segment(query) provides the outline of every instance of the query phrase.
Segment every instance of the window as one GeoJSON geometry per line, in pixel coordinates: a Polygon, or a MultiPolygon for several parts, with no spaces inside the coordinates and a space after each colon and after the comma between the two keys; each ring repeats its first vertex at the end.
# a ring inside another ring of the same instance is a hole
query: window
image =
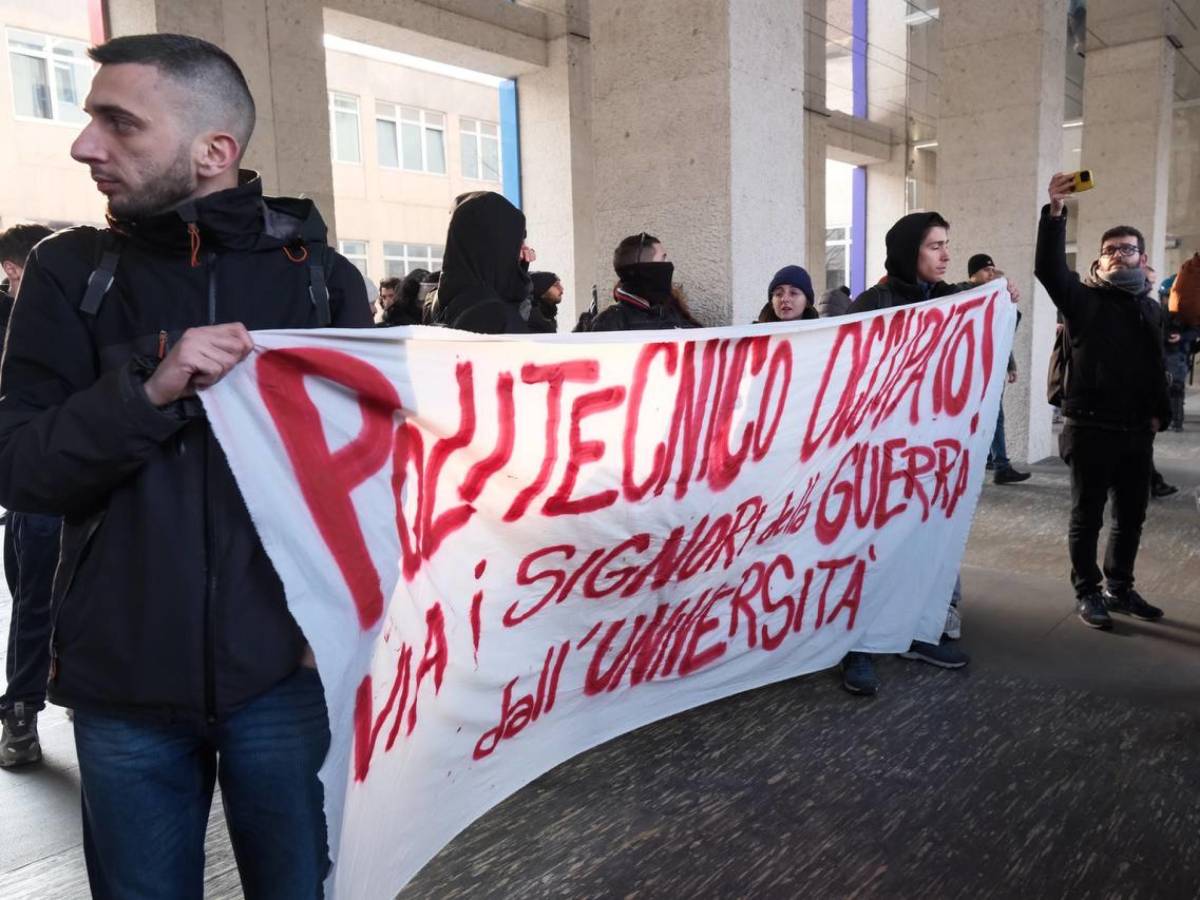
{"type": "Polygon", "coordinates": [[[385,277],[403,277],[418,268],[434,272],[441,270],[444,247],[439,245],[395,243],[385,242],[383,246],[384,255],[385,277]]]}
{"type": "Polygon", "coordinates": [[[849,285],[849,257],[851,244],[848,227],[826,228],[826,246],[825,283],[828,290],[844,285],[849,285]]]}
{"type": "Polygon", "coordinates": [[[332,155],[334,161],[348,163],[361,163],[359,128],[359,109],[358,98],[352,95],[330,92],[330,120],[332,155]]]}
{"type": "Polygon", "coordinates": [[[351,262],[360,272],[365,280],[369,280],[367,258],[367,242],[358,240],[338,240],[338,251],[351,262]]]}
{"type": "Polygon", "coordinates": [[[499,136],[497,124],[466,118],[460,119],[461,129],[462,175],[467,178],[495,182],[499,182],[501,178],[499,136]]]}
{"type": "Polygon", "coordinates": [[[445,117],[440,113],[380,101],[376,103],[376,127],[379,164],[386,167],[440,174],[446,174],[444,127],[445,117]]]}
{"type": "Polygon", "coordinates": [[[88,118],[82,107],[92,80],[93,66],[86,54],[86,45],[82,42],[13,29],[9,29],[7,35],[13,86],[14,110],[18,117],[84,124],[88,118]]]}

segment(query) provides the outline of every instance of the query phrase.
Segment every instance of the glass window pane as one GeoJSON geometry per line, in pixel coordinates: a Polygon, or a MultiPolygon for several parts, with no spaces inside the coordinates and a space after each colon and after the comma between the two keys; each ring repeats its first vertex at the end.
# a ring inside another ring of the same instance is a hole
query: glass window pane
{"type": "Polygon", "coordinates": [[[425,133],[426,147],[426,171],[442,174],[446,172],[443,131],[434,129],[426,129],[425,133]]]}
{"type": "Polygon", "coordinates": [[[401,154],[403,167],[407,169],[422,170],[421,130],[420,126],[404,121],[401,125],[401,154]]]}
{"type": "Polygon", "coordinates": [[[376,115],[381,117],[392,118],[396,118],[396,108],[394,104],[381,101],[376,101],[376,115]]]}
{"type": "Polygon", "coordinates": [[[377,148],[379,165],[383,167],[399,168],[399,161],[397,139],[397,124],[393,121],[382,119],[376,119],[377,131],[377,148]]]}
{"type": "Polygon", "coordinates": [[[420,112],[418,109],[410,107],[400,107],[400,115],[403,120],[418,122],[420,121],[420,112]]]}
{"type": "Polygon", "coordinates": [[[10,54],[12,72],[15,109],[16,115],[48,119],[52,119],[52,109],[45,61],[15,53],[10,54]]]}
{"type": "Polygon", "coordinates": [[[346,256],[365,256],[367,251],[366,241],[348,240],[339,241],[339,248],[341,253],[346,256]]]}
{"type": "Polygon", "coordinates": [[[493,137],[497,137],[497,126],[489,123],[482,123],[481,128],[482,135],[493,137]]]}
{"type": "Polygon", "coordinates": [[[408,269],[405,263],[402,259],[385,259],[385,278],[402,277],[408,273],[408,269]]]}
{"type": "Polygon", "coordinates": [[[11,48],[22,48],[43,51],[46,49],[46,40],[45,36],[34,33],[12,29],[8,31],[8,41],[11,48]]]}
{"type": "Polygon", "coordinates": [[[473,134],[477,132],[477,128],[478,124],[476,120],[464,117],[460,119],[460,130],[465,133],[473,134]]]}
{"type": "Polygon", "coordinates": [[[485,180],[498,182],[500,178],[499,147],[498,141],[493,138],[481,138],[481,177],[485,180]]]}
{"type": "Polygon", "coordinates": [[[335,121],[337,160],[344,162],[360,163],[360,155],[358,125],[358,115],[337,111],[335,115],[335,121]]]}
{"type": "Polygon", "coordinates": [[[463,134],[461,144],[462,170],[463,177],[474,179],[479,178],[479,149],[476,136],[463,134]]]}
{"type": "Polygon", "coordinates": [[[444,119],[441,113],[427,112],[425,114],[425,124],[431,127],[440,129],[444,127],[444,119]]]}
{"type": "Polygon", "coordinates": [[[395,258],[404,256],[404,245],[400,243],[383,242],[383,254],[385,258],[395,258]]]}
{"type": "Polygon", "coordinates": [[[55,67],[56,92],[58,103],[58,118],[63,121],[74,122],[82,122],[88,118],[82,109],[82,101],[87,89],[81,90],[76,81],[77,75],[82,74],[81,67],[66,63],[57,63],[55,67]]]}
{"type": "Polygon", "coordinates": [[[353,112],[357,112],[357,98],[351,96],[339,94],[334,94],[334,103],[335,109],[353,112]]]}
{"type": "Polygon", "coordinates": [[[81,60],[85,59],[85,49],[83,45],[73,41],[62,40],[55,41],[52,50],[54,55],[61,58],[69,58],[81,60]]]}

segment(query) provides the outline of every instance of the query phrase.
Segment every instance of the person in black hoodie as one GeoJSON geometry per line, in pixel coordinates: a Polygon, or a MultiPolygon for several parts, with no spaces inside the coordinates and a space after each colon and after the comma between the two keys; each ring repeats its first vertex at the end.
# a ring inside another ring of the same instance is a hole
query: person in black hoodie
{"type": "MultiPolygon", "coordinates": [[[[0,699],[0,768],[37,763],[42,757],[36,717],[44,706],[49,665],[49,640],[51,593],[58,556],[61,517],[14,512],[6,514],[4,541],[4,572],[12,600],[6,662],[6,688],[0,699]]],[[[53,233],[48,227],[34,224],[18,224],[0,233],[0,264],[7,279],[0,286],[0,347],[6,334],[15,296],[19,289],[27,259],[36,244],[53,233]]]]}
{"type": "Polygon", "coordinates": [[[481,192],[467,198],[454,209],[448,231],[442,269],[432,312],[432,323],[468,331],[489,334],[519,334],[542,333],[553,330],[536,309],[529,295],[531,286],[523,251],[526,234],[524,214],[499,193],[481,192]]]}
{"type": "Polygon", "coordinates": [[[860,294],[850,305],[850,313],[888,308],[927,300],[959,292],[970,285],[947,283],[943,280],[950,264],[948,223],[938,212],[917,212],[901,217],[886,234],[886,279],[860,294]]]}
{"type": "Polygon", "coordinates": [[[701,327],[700,323],[691,315],[681,292],[672,282],[674,269],[661,242],[653,236],[643,232],[623,238],[614,252],[613,265],[619,280],[613,290],[614,302],[591,319],[587,331],[651,330],[701,327]]]}
{"type": "Polygon", "coordinates": [[[53,601],[49,697],[73,710],[83,803],[84,851],[95,897],[201,896],[205,831],[215,779],[219,782],[246,897],[318,897],[328,866],[322,787],[316,775],[329,746],[329,726],[321,681],[228,465],[194,393],[220,380],[253,350],[250,329],[371,325],[364,281],[350,263],[325,245],[325,226],[311,201],[265,198],[257,175],[237,168],[254,126],[254,102],[237,64],[219,48],[190,36],[159,34],[121,37],[88,51],[99,65],[85,107],[91,119],[71,148],[108,200],[109,228],[71,228],[38,244],[27,264],[0,373],[0,504],[10,509],[65,516],[53,601]]]}
{"type": "MultiPolygon", "coordinates": [[[[850,306],[849,313],[889,308],[954,294],[971,285],[967,284],[948,284],[943,279],[950,263],[948,223],[938,212],[920,212],[907,215],[896,222],[886,235],[887,256],[885,262],[887,279],[858,295],[850,306]]],[[[879,683],[870,654],[850,651],[842,661],[843,686],[853,694],[872,695],[877,692],[879,683]]],[[[901,656],[949,669],[961,668],[969,664],[969,657],[943,638],[938,644],[916,641],[901,656]]],[[[947,631],[956,633],[958,628],[957,601],[961,591],[960,583],[956,582],[951,609],[947,619],[947,631]]]]}
{"type": "Polygon", "coordinates": [[[557,313],[563,297],[563,285],[556,273],[540,271],[531,273],[532,288],[531,294],[537,309],[541,315],[552,327],[551,331],[557,331],[557,313]]]}
{"type": "MultiPolygon", "coordinates": [[[[388,279],[395,283],[393,287],[394,295],[391,301],[385,308],[380,327],[416,325],[422,324],[423,310],[420,298],[422,283],[431,274],[425,269],[415,269],[402,279],[388,279]]],[[[381,282],[381,296],[383,292],[383,287],[389,281],[381,282]]]]}
{"type": "Polygon", "coordinates": [[[762,323],[818,318],[819,314],[814,305],[814,293],[810,276],[805,269],[797,265],[788,265],[779,270],[772,279],[767,292],[768,299],[755,322],[762,323]]]}
{"type": "Polygon", "coordinates": [[[1073,175],[1058,173],[1047,187],[1050,201],[1041,211],[1034,272],[1064,318],[1067,347],[1062,406],[1064,426],[1060,436],[1060,454],[1071,470],[1072,504],[1067,540],[1078,616],[1088,627],[1112,629],[1111,611],[1151,621],[1161,618],[1164,611],[1146,602],[1134,588],[1134,566],[1149,498],[1154,435],[1169,422],[1170,410],[1163,354],[1163,328],[1159,303],[1148,294],[1145,245],[1141,232],[1130,226],[1115,226],[1104,233],[1092,277],[1085,283],[1068,268],[1065,257],[1066,201],[1073,191],[1073,175]],[[1106,500],[1112,496],[1113,518],[1102,572],[1095,559],[1106,500]]]}

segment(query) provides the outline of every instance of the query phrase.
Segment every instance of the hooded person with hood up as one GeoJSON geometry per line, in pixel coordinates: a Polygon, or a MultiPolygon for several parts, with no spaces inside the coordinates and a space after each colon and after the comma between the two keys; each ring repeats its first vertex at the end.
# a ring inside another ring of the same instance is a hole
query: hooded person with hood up
{"type": "Polygon", "coordinates": [[[520,258],[526,235],[524,214],[498,193],[485,192],[467,199],[455,208],[448,230],[443,265],[432,315],[433,324],[486,334],[518,334],[539,333],[554,330],[535,309],[530,297],[531,280],[520,258]]]}
{"type": "Polygon", "coordinates": [[[535,306],[541,315],[551,327],[550,331],[557,331],[557,312],[563,296],[563,287],[558,275],[554,272],[538,271],[530,274],[532,285],[531,295],[535,306]]]}
{"type": "Polygon", "coordinates": [[[422,282],[431,275],[426,269],[415,269],[403,278],[395,289],[397,294],[384,311],[381,327],[417,325],[422,324],[423,311],[419,298],[422,282]]]}
{"type": "MultiPolygon", "coordinates": [[[[886,279],[859,295],[850,306],[849,313],[891,308],[953,294],[971,286],[967,284],[948,284],[943,279],[950,264],[948,222],[937,212],[919,212],[903,216],[887,233],[886,279]]],[[[962,584],[956,581],[943,640],[936,644],[915,640],[901,656],[949,669],[961,668],[969,664],[969,657],[948,643],[945,637],[956,638],[960,628],[957,609],[962,584]]],[[[872,695],[877,692],[879,683],[870,654],[852,651],[843,658],[841,665],[844,688],[853,694],[872,695]]]]}
{"type": "Polygon", "coordinates": [[[916,212],[905,216],[896,222],[886,235],[886,279],[860,294],[849,307],[851,313],[888,308],[920,302],[956,293],[969,286],[964,284],[948,284],[943,280],[950,261],[948,232],[949,224],[938,212],[916,212]]]}
{"type": "Polygon", "coordinates": [[[614,269],[619,279],[613,290],[614,303],[597,314],[590,322],[588,331],[648,330],[701,327],[700,323],[691,315],[681,292],[673,283],[674,265],[668,261],[661,240],[643,232],[623,239],[614,252],[614,269]]]}
{"type": "Polygon", "coordinates": [[[777,272],[770,283],[767,294],[768,298],[755,323],[765,323],[819,318],[819,314],[814,304],[814,291],[809,273],[802,267],[797,265],[790,265],[784,267],[777,272]]]}

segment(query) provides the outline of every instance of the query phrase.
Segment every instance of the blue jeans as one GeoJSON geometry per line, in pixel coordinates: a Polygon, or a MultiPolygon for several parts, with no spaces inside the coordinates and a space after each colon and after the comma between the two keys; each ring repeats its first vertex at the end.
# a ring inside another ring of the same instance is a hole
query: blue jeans
{"type": "Polygon", "coordinates": [[[35,712],[44,708],[50,660],[49,641],[51,614],[51,590],[60,548],[61,518],[14,512],[10,512],[4,536],[4,569],[12,601],[6,665],[6,691],[0,698],[0,712],[7,712],[15,703],[22,702],[29,711],[35,712]]]}
{"type": "Polygon", "coordinates": [[[81,779],[85,857],[92,894],[96,899],[203,898],[205,833],[216,778],[220,782],[226,818],[245,897],[249,900],[319,898],[329,866],[322,786],[316,775],[329,747],[328,717],[319,676],[314,669],[303,668],[219,723],[210,724],[161,724],[76,710],[74,725],[81,779]]]}
{"type": "Polygon", "coordinates": [[[1003,391],[999,408],[998,418],[995,433],[989,451],[989,457],[995,471],[1001,471],[1010,468],[1011,464],[1007,454],[1004,422],[1003,391]]]}

